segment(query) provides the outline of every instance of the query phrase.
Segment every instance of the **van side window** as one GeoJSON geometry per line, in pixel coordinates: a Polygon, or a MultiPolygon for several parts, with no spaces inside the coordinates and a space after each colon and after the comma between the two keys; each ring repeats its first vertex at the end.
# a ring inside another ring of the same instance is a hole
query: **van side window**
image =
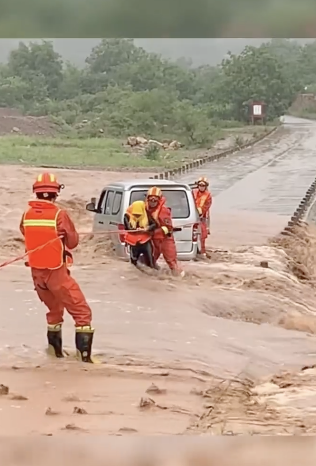
{"type": "Polygon", "coordinates": [[[112,215],[116,215],[119,213],[121,206],[122,199],[123,195],[122,192],[117,191],[115,194],[113,202],[112,213],[112,215]]]}
{"type": "Polygon", "coordinates": [[[97,211],[98,213],[102,213],[103,209],[103,204],[104,206],[105,197],[107,192],[105,189],[101,194],[99,200],[98,199],[97,211]]]}
{"type": "Polygon", "coordinates": [[[110,190],[107,192],[106,203],[105,201],[104,212],[102,212],[106,215],[110,215],[111,213],[113,203],[114,195],[114,191],[110,190]]]}

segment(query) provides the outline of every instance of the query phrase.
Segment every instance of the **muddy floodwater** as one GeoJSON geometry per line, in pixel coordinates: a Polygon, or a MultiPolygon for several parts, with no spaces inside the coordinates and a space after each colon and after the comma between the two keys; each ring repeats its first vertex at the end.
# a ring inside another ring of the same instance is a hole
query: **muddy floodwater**
{"type": "MultiPolygon", "coordinates": [[[[74,275],[81,285],[94,312],[95,348],[100,364],[86,367],[74,360],[74,326],[67,315],[64,327],[64,342],[70,356],[63,361],[52,361],[45,355],[46,337],[45,309],[35,295],[28,270],[20,261],[1,270],[0,349],[0,435],[36,434],[65,436],[106,434],[121,435],[226,433],[313,433],[316,425],[312,409],[316,372],[302,367],[316,363],[316,354],[313,258],[316,254],[316,237],[313,229],[304,228],[294,239],[268,241],[282,230],[316,175],[316,124],[288,117],[283,127],[253,147],[219,160],[183,177],[184,182],[193,182],[201,175],[209,177],[214,199],[211,216],[212,232],[208,242],[210,259],[204,262],[184,263],[185,279],[172,278],[164,267],[160,274],[144,274],[114,257],[109,242],[99,237],[84,236],[75,256],[74,275]],[[260,267],[262,261],[268,262],[269,268],[260,267]]],[[[18,229],[19,220],[30,194],[30,187],[37,169],[13,166],[1,166],[3,218],[1,229],[1,259],[12,258],[24,252],[18,229]]],[[[91,232],[92,214],[84,210],[85,202],[97,194],[108,181],[136,177],[145,178],[143,174],[56,170],[61,182],[66,185],[60,201],[68,209],[81,232],[91,232]]]]}

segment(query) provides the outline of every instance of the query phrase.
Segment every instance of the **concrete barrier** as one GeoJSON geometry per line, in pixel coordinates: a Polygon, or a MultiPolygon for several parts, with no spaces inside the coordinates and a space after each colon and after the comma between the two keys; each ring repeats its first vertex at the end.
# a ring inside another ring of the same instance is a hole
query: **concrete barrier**
{"type": "Polygon", "coordinates": [[[306,218],[309,209],[315,201],[316,197],[316,177],[315,179],[307,190],[305,195],[297,208],[293,213],[292,217],[288,222],[286,227],[282,230],[281,234],[287,236],[292,235],[294,228],[298,225],[303,223],[306,218]]]}
{"type": "Polygon", "coordinates": [[[195,160],[185,164],[175,169],[175,168],[156,174],[149,178],[154,179],[171,179],[176,176],[186,173],[200,167],[204,164],[219,160],[220,159],[232,154],[237,153],[242,150],[253,146],[267,137],[273,134],[280,126],[273,128],[266,133],[262,134],[256,138],[250,141],[248,141],[244,144],[240,146],[237,150],[234,148],[226,150],[217,154],[209,155],[195,160]]]}

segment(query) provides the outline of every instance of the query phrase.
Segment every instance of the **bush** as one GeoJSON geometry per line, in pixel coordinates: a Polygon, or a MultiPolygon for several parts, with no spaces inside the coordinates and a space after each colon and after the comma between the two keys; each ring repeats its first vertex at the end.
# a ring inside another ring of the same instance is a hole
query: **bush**
{"type": "Polygon", "coordinates": [[[159,148],[156,144],[150,143],[152,144],[148,144],[143,153],[146,159],[153,161],[156,161],[160,159],[160,152],[161,152],[159,148]]]}

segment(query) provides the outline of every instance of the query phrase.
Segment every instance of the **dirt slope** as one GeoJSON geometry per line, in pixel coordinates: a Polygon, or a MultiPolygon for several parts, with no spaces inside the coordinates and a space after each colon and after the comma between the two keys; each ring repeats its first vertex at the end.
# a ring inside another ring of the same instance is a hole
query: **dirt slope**
{"type": "Polygon", "coordinates": [[[11,134],[15,134],[33,136],[52,136],[57,133],[57,129],[48,117],[40,117],[26,116],[20,113],[18,110],[6,108],[0,108],[0,136],[11,134]]]}

